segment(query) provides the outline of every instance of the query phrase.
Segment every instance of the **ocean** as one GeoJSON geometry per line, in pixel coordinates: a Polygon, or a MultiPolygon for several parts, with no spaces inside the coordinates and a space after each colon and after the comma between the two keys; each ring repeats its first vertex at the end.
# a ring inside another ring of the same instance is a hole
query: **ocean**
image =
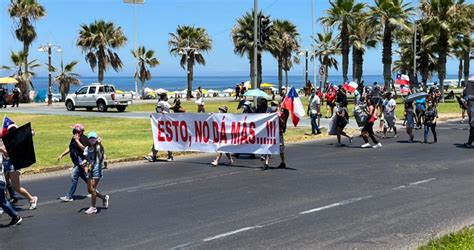
{"type": "MultiPolygon", "coordinates": [[[[229,88],[234,88],[236,84],[249,80],[249,77],[243,76],[196,76],[194,78],[193,87],[194,89],[200,86],[205,89],[212,89],[220,91],[229,88]]],[[[187,88],[187,81],[186,76],[157,76],[146,82],[146,87],[154,89],[162,88],[171,91],[183,90],[187,88]]],[[[134,91],[134,77],[106,77],[103,83],[115,85],[116,89],[127,91],[134,91]]],[[[48,77],[36,77],[32,79],[36,92],[42,91],[41,92],[48,90],[48,77]]],[[[304,85],[304,76],[289,76],[289,86],[293,86],[296,88],[302,88],[304,85]]],[[[383,75],[368,75],[364,77],[365,84],[371,84],[374,82],[383,83],[383,75]]],[[[93,84],[97,82],[97,77],[80,77],[81,85],[93,84]]],[[[277,85],[277,76],[263,76],[263,82],[277,85]]],[[[329,76],[328,81],[338,84],[342,84],[342,76],[329,76]]],[[[53,93],[59,93],[59,87],[57,84],[53,84],[53,93]]],[[[457,79],[457,75],[448,75],[447,79],[457,79]]],[[[79,88],[78,86],[71,86],[71,92],[73,92],[79,88]]],[[[138,86],[140,92],[141,89],[141,84],[139,81],[138,86]]],[[[312,81],[313,77],[309,75],[309,79],[312,81]]],[[[285,78],[283,78],[283,87],[285,84],[285,78]]],[[[350,75],[348,79],[352,79],[350,75]]]]}

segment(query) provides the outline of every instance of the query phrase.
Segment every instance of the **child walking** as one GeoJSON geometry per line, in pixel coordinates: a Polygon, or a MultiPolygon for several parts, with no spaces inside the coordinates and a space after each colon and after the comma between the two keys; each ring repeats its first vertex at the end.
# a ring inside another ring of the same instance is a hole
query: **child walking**
{"type": "Polygon", "coordinates": [[[96,202],[97,196],[103,200],[103,207],[107,209],[109,205],[109,195],[103,195],[97,191],[97,187],[102,176],[102,168],[104,157],[104,148],[99,140],[96,132],[90,132],[88,135],[89,145],[84,149],[84,153],[85,159],[82,163],[87,166],[88,176],[88,191],[91,195],[91,206],[84,212],[87,214],[92,214],[97,213],[96,202]]]}
{"type": "Polygon", "coordinates": [[[409,136],[409,140],[408,141],[409,143],[413,143],[414,137],[413,133],[413,129],[417,123],[417,117],[414,112],[413,106],[413,102],[407,102],[406,104],[405,102],[404,121],[403,125],[406,127],[406,131],[409,136]]]}

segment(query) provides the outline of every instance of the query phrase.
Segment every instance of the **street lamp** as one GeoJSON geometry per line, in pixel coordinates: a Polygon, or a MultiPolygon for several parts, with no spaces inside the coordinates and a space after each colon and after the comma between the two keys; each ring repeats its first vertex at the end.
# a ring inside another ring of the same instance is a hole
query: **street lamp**
{"type": "Polygon", "coordinates": [[[60,46],[59,45],[55,45],[48,43],[39,47],[38,51],[43,52],[47,52],[48,54],[48,106],[52,105],[52,73],[51,54],[52,50],[54,50],[57,52],[62,52],[62,50],[60,46]]]}
{"type": "Polygon", "coordinates": [[[304,75],[305,82],[303,83],[307,84],[308,82],[308,58],[309,50],[304,50],[306,51],[299,51],[298,54],[300,57],[305,56],[305,77],[304,75]]]}
{"type": "MultiPolygon", "coordinates": [[[[144,4],[144,0],[125,0],[122,2],[130,4],[134,4],[134,48],[135,46],[134,51],[137,51],[137,7],[136,9],[137,4],[144,4]]],[[[138,91],[138,60],[136,57],[135,62],[135,72],[134,76],[135,84],[135,89],[136,97],[139,98],[138,91]]]]}

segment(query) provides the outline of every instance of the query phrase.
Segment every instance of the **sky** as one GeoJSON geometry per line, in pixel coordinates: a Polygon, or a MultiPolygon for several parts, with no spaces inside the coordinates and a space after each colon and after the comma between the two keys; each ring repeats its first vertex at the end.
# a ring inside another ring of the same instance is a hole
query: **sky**
{"type": "MultiPolygon", "coordinates": [[[[37,59],[44,65],[47,61],[47,53],[37,51],[40,45],[49,43],[62,46],[62,53],[53,53],[53,65],[58,67],[62,56],[65,63],[75,60],[80,61],[75,71],[82,76],[96,76],[87,63],[80,49],[75,45],[81,24],[87,24],[100,19],[112,21],[123,29],[128,39],[128,43],[117,51],[125,65],[120,73],[109,69],[105,76],[132,76],[134,71],[134,60],[130,51],[134,48],[134,8],[136,7],[138,26],[138,45],[154,50],[161,64],[152,70],[152,76],[185,76],[186,72],[180,67],[178,58],[170,55],[167,41],[171,32],[175,32],[178,25],[192,25],[205,28],[213,41],[213,50],[205,57],[207,65],[194,67],[195,76],[249,76],[249,63],[247,58],[234,54],[230,32],[237,18],[253,8],[254,0],[145,0],[145,4],[136,6],[123,3],[123,0],[37,0],[47,9],[47,16],[35,23],[38,36],[30,50],[30,59],[37,59]]],[[[311,0],[259,0],[259,8],[274,18],[287,19],[295,23],[300,34],[301,49],[310,49],[312,29],[311,14],[311,0]]],[[[22,50],[22,44],[15,39],[13,32],[13,22],[10,18],[7,11],[10,0],[0,0],[0,65],[10,65],[9,52],[22,50]]],[[[365,55],[364,75],[381,75],[383,71],[381,60],[381,44],[375,49],[369,50],[365,55]]],[[[263,58],[263,75],[277,76],[277,65],[275,59],[266,52],[263,58]]],[[[329,9],[329,2],[325,0],[315,0],[315,19],[324,16],[324,10],[329,9]]],[[[448,63],[447,74],[457,74],[457,61],[451,59],[448,63]]],[[[304,74],[304,63],[295,66],[290,75],[299,76],[304,74]]],[[[39,76],[47,76],[47,66],[37,71],[39,76]]],[[[323,32],[324,28],[319,23],[315,27],[316,32],[323,32]]],[[[329,75],[342,75],[341,68],[339,71],[331,70],[329,75]]],[[[9,75],[7,71],[0,71],[0,76],[9,75]]],[[[471,63],[471,72],[474,72],[474,63],[471,63]]],[[[338,60],[341,65],[342,59],[339,55],[338,60]]],[[[349,75],[352,70],[349,64],[349,75]]]]}

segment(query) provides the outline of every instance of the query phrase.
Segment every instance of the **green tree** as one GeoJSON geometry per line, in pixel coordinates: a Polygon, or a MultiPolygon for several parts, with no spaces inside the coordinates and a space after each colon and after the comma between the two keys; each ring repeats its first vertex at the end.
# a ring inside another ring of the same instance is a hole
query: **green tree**
{"type": "Polygon", "coordinates": [[[79,33],[79,37],[77,41],[77,46],[82,49],[82,51],[85,55],[85,59],[93,71],[98,67],[98,80],[101,84],[104,79],[104,74],[110,66],[116,71],[119,71],[122,67],[122,62],[119,56],[115,50],[123,46],[127,43],[127,39],[121,27],[117,27],[113,22],[107,22],[103,20],[97,20],[88,25],[82,24],[79,33]]]}
{"type": "Polygon", "coordinates": [[[27,55],[22,51],[17,52],[11,51],[10,58],[12,64],[11,66],[5,65],[1,66],[0,69],[8,70],[8,71],[12,72],[11,76],[15,78],[18,82],[18,86],[22,86],[25,88],[23,89],[20,88],[22,95],[23,99],[29,99],[28,90],[27,92],[28,87],[33,89],[31,78],[37,74],[33,70],[41,66],[36,59],[33,60],[27,63],[28,71],[25,71],[25,61],[27,61],[27,55]]]}
{"type": "MultiPolygon", "coordinates": [[[[79,63],[78,61],[74,60],[64,66],[64,64],[62,60],[61,61],[61,70],[58,75],[54,78],[54,82],[59,84],[60,92],[61,96],[61,100],[64,101],[66,97],[70,90],[70,86],[73,85],[79,86],[81,83],[79,79],[79,74],[75,73],[74,70],[75,66],[79,63]]],[[[56,69],[52,70],[56,72],[56,69]]]]}
{"type": "MultiPolygon", "coordinates": [[[[284,69],[286,74],[292,67],[294,60],[292,60],[293,54],[300,50],[299,41],[299,34],[295,25],[287,20],[280,20],[278,19],[273,21],[273,33],[270,38],[270,42],[268,48],[271,54],[277,59],[278,65],[278,88],[281,93],[283,78],[282,80],[283,71],[284,69]]],[[[286,85],[288,85],[288,80],[286,76],[286,85]]]]}
{"type": "Polygon", "coordinates": [[[170,37],[168,41],[169,49],[171,55],[180,57],[180,66],[187,70],[187,83],[188,87],[187,94],[189,100],[192,96],[193,70],[195,63],[205,65],[205,59],[203,55],[204,52],[209,53],[212,48],[212,40],[204,28],[185,25],[181,26],[178,26],[175,33],[169,33],[170,37]]]}
{"type": "Polygon", "coordinates": [[[325,67],[325,72],[326,72],[325,76],[324,83],[326,83],[328,78],[329,72],[328,73],[329,68],[334,68],[338,71],[338,60],[333,56],[339,55],[341,52],[340,45],[338,41],[339,39],[334,38],[332,32],[328,32],[326,33],[318,33],[315,40],[316,44],[316,48],[315,55],[318,59],[321,64],[325,67]]]}
{"type": "MultiPolygon", "coordinates": [[[[8,12],[11,18],[14,19],[14,32],[17,39],[23,43],[23,54],[24,60],[23,71],[26,75],[21,78],[25,79],[19,82],[19,88],[21,89],[22,93],[26,93],[31,82],[28,77],[29,67],[28,57],[29,55],[29,48],[33,41],[36,39],[37,35],[34,25],[34,22],[46,16],[46,9],[35,0],[11,0],[8,8],[8,12]]],[[[29,100],[28,94],[26,97],[29,100]]]]}
{"type": "Polygon", "coordinates": [[[340,31],[339,35],[341,40],[340,47],[341,45],[342,59],[342,70],[343,78],[344,82],[348,80],[348,67],[349,63],[350,43],[350,33],[349,28],[351,24],[362,13],[366,7],[366,4],[362,3],[359,3],[355,0],[331,0],[330,3],[331,7],[324,12],[328,15],[320,18],[320,22],[327,27],[337,27],[340,31]]]}
{"type": "Polygon", "coordinates": [[[155,56],[155,52],[152,50],[148,50],[143,46],[141,47],[140,47],[136,50],[132,52],[133,57],[138,61],[138,72],[135,73],[135,77],[139,79],[140,79],[142,86],[142,97],[144,100],[145,96],[145,81],[150,80],[152,76],[151,75],[150,68],[155,67],[159,65],[159,61],[155,56]]]}
{"type": "Polygon", "coordinates": [[[353,49],[352,51],[353,69],[353,80],[360,84],[363,76],[363,65],[364,61],[363,57],[367,49],[376,47],[378,42],[381,38],[380,33],[376,26],[371,25],[369,21],[368,15],[361,14],[357,17],[353,19],[350,28],[350,38],[353,49]]]}
{"type": "Polygon", "coordinates": [[[407,22],[413,10],[409,3],[405,4],[403,0],[374,0],[376,5],[370,7],[371,11],[372,21],[373,25],[379,25],[382,30],[383,28],[383,36],[382,43],[383,47],[382,56],[383,70],[385,86],[387,89],[391,89],[389,84],[392,77],[392,54],[393,34],[394,30],[399,29],[410,30],[407,22]]]}

